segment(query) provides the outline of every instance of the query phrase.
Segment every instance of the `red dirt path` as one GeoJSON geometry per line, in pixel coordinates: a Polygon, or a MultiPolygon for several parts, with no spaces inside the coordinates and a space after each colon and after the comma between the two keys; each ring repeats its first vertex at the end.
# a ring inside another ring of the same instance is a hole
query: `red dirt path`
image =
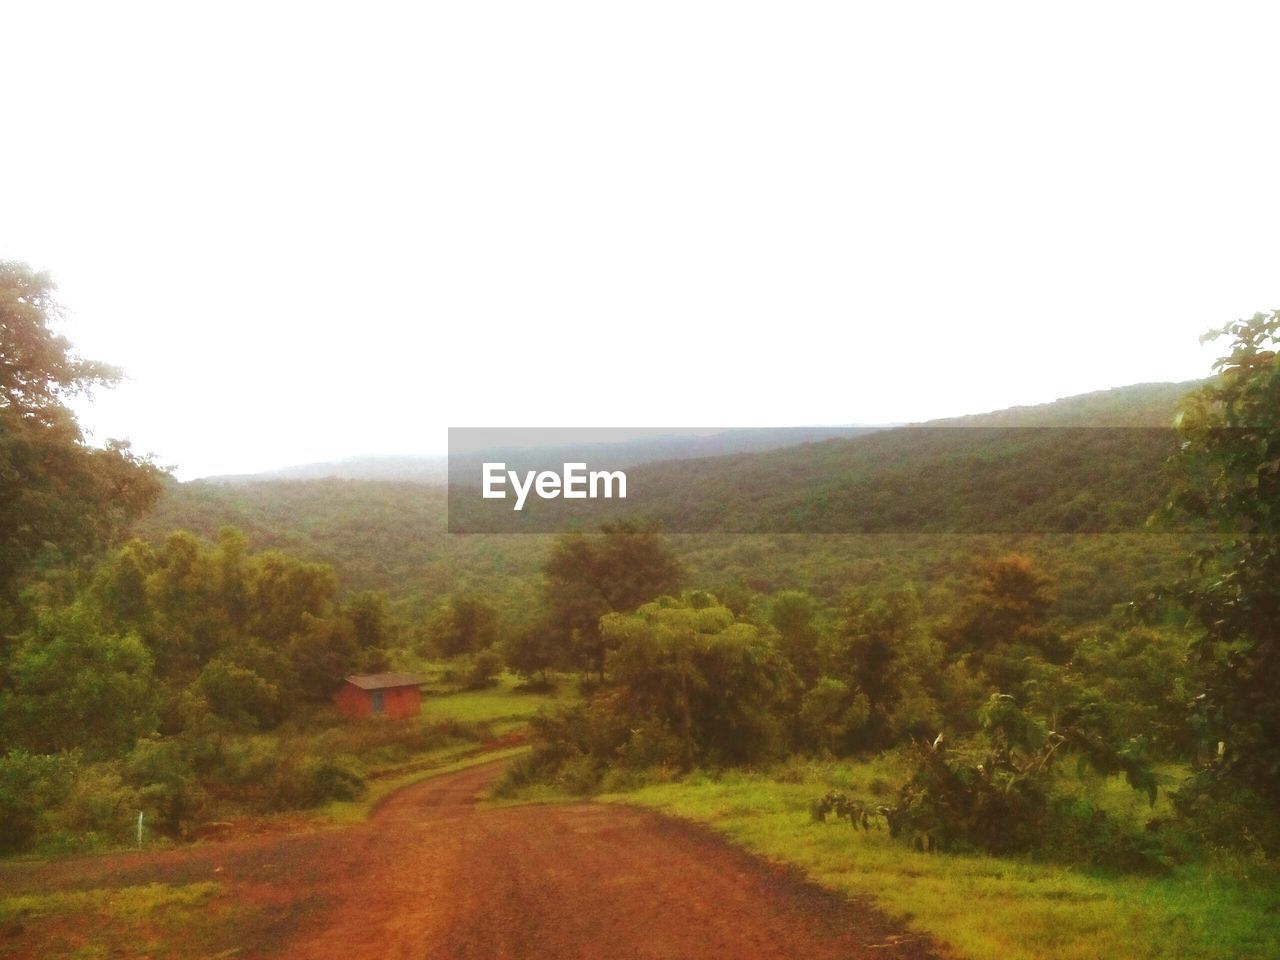
{"type": "MultiPolygon", "coordinates": [[[[736,849],[700,828],[633,808],[590,804],[485,808],[475,802],[502,767],[498,762],[423,782],[390,796],[367,824],[284,836],[263,836],[178,850],[6,867],[0,874],[0,886],[15,892],[217,880],[232,903],[268,905],[238,918],[227,939],[189,954],[300,960],[519,960],[732,958],[736,960],[931,957],[928,945],[904,933],[866,904],[846,900],[812,885],[792,870],[767,864],[736,849]]],[[[0,939],[0,957],[40,957],[39,924],[0,939]]],[[[109,955],[139,957],[150,953],[121,951],[117,942],[109,955]]]]}

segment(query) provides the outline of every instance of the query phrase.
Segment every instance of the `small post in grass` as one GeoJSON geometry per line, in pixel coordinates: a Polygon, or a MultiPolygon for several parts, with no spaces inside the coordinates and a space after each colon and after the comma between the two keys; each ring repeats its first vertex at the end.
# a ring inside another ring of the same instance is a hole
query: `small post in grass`
{"type": "Polygon", "coordinates": [[[137,845],[140,850],[142,846],[143,834],[143,823],[144,815],[142,811],[139,811],[137,822],[137,845]]]}

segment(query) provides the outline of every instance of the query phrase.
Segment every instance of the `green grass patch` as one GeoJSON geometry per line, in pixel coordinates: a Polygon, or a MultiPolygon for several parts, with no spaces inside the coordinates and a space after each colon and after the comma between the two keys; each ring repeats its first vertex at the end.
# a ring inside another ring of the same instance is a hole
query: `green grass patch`
{"type": "MultiPolygon", "coordinates": [[[[0,897],[0,923],[5,927],[5,942],[21,956],[36,956],[46,960],[97,960],[112,957],[145,957],[157,960],[232,956],[240,953],[232,939],[237,924],[247,915],[245,908],[227,902],[218,883],[202,882],[177,886],[155,883],[145,885],[29,894],[0,897]]],[[[9,956],[5,946],[0,946],[0,955],[9,956]]]]}
{"type": "MultiPolygon", "coordinates": [[[[958,956],[977,960],[1069,960],[1183,958],[1190,960],[1237,960],[1275,958],[1280,940],[1280,876],[1270,869],[1237,862],[1183,866],[1164,876],[1109,875],[1028,860],[912,851],[881,829],[863,833],[842,822],[813,824],[807,804],[832,786],[871,798],[894,778],[896,759],[876,763],[787,771],[778,776],[732,773],[720,778],[696,774],[682,780],[601,797],[606,801],[636,804],[709,825],[738,844],[769,859],[795,864],[820,884],[848,895],[867,896],[915,931],[928,933],[958,956]]],[[[1097,788],[1104,793],[1115,788],[1105,783],[1097,788]]]]}
{"type": "Polygon", "coordinates": [[[564,683],[556,693],[535,693],[516,690],[522,681],[510,674],[503,674],[495,686],[479,690],[444,694],[424,693],[422,705],[422,720],[428,723],[449,720],[476,723],[496,723],[506,721],[526,721],[542,708],[571,699],[564,683]]]}
{"type": "Polygon", "coordinates": [[[63,915],[81,916],[90,912],[113,919],[129,922],[137,922],[148,918],[156,912],[172,908],[191,908],[203,903],[219,891],[220,885],[211,881],[174,887],[159,883],[137,886],[34,894],[0,897],[0,921],[63,915]]]}

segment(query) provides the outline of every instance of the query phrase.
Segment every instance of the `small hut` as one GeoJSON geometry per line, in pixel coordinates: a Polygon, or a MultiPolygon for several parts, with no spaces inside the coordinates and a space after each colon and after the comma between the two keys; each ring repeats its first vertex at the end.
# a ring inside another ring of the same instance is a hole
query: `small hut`
{"type": "Polygon", "coordinates": [[[374,674],[348,676],[334,696],[335,706],[342,715],[354,717],[376,716],[399,717],[415,716],[420,713],[422,679],[410,674],[398,673],[374,674]]]}

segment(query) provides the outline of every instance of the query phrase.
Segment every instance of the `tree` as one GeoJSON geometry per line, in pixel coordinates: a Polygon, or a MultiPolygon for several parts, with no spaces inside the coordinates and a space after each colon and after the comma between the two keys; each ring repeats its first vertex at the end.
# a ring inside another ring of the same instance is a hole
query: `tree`
{"type": "Polygon", "coordinates": [[[1049,581],[1029,558],[1014,554],[979,564],[979,582],[948,632],[948,639],[955,652],[966,655],[970,665],[984,673],[997,691],[1018,690],[1029,678],[1030,665],[1037,658],[1062,663],[1069,652],[1059,635],[1048,626],[1048,616],[1054,600],[1049,581]]]}
{"type": "Polygon", "coordinates": [[[774,645],[772,631],[738,620],[709,594],[693,593],[678,601],[668,597],[644,605],[632,614],[607,614],[600,624],[606,643],[616,651],[611,656],[611,673],[619,685],[618,709],[627,712],[631,729],[655,721],[663,731],[674,735],[681,745],[680,761],[686,764],[702,759],[715,763],[740,763],[772,757],[783,746],[782,709],[794,691],[794,673],[774,645]]]}
{"type": "Polygon", "coordinates": [[[544,624],[535,624],[516,631],[505,642],[503,649],[506,664],[513,671],[531,681],[536,677],[543,685],[549,682],[548,671],[560,665],[562,652],[551,631],[544,624]]]}
{"type": "Polygon", "coordinates": [[[817,678],[820,666],[819,659],[819,646],[821,634],[818,622],[820,607],[811,594],[797,590],[785,590],[775,594],[769,599],[766,611],[767,621],[778,633],[780,650],[788,658],[799,677],[807,684],[812,684],[817,678]]]}
{"type": "MultiPolygon", "coordinates": [[[[910,588],[899,588],[880,595],[862,591],[847,595],[842,619],[835,633],[824,641],[822,652],[822,675],[840,683],[845,693],[838,712],[847,720],[842,749],[877,749],[886,747],[907,734],[930,735],[941,722],[939,707],[930,690],[941,661],[941,652],[926,628],[915,593],[910,588]]],[[[836,713],[835,687],[824,683],[820,701],[809,700],[810,716],[820,703],[827,716],[836,713]]]]}
{"type": "Polygon", "coordinates": [[[656,534],[628,524],[605,525],[600,536],[590,538],[576,533],[558,538],[544,567],[546,599],[551,627],[565,647],[573,647],[584,670],[595,670],[603,680],[607,647],[600,631],[600,620],[606,613],[634,611],[642,604],[678,589],[681,575],[679,566],[667,543],[656,534]]]}
{"type": "Polygon", "coordinates": [[[7,728],[6,741],[25,744],[31,751],[45,753],[80,747],[90,757],[113,757],[131,749],[138,737],[151,733],[156,723],[151,655],[136,635],[106,633],[101,623],[82,605],[42,614],[17,648],[8,665],[12,690],[0,699],[3,704],[0,726],[7,728]]]}
{"type": "Polygon", "coordinates": [[[52,332],[49,325],[60,313],[49,277],[22,264],[0,260],[0,602],[14,618],[19,580],[32,569],[75,561],[108,547],[159,497],[163,473],[148,461],[134,456],[126,443],[112,440],[101,448],[89,446],[65,400],[117,382],[121,373],[113,367],[76,357],[67,339],[52,332]]]}
{"type": "Polygon", "coordinates": [[[442,656],[452,657],[476,652],[490,646],[494,641],[496,633],[496,615],[489,605],[477,597],[466,595],[457,595],[450,598],[439,614],[433,629],[435,646],[442,656]]]}
{"type": "Polygon", "coordinates": [[[1188,399],[1177,423],[1182,442],[1175,460],[1177,478],[1169,512],[1191,518],[1227,537],[1196,556],[1197,574],[1183,586],[1182,596],[1201,632],[1192,647],[1200,684],[1194,717],[1215,758],[1202,772],[1200,786],[1211,790],[1215,783],[1251,791],[1273,809],[1280,804],[1280,611],[1280,355],[1280,310],[1213,330],[1203,339],[1232,338],[1230,352],[1214,364],[1219,376],[1188,399]]]}

